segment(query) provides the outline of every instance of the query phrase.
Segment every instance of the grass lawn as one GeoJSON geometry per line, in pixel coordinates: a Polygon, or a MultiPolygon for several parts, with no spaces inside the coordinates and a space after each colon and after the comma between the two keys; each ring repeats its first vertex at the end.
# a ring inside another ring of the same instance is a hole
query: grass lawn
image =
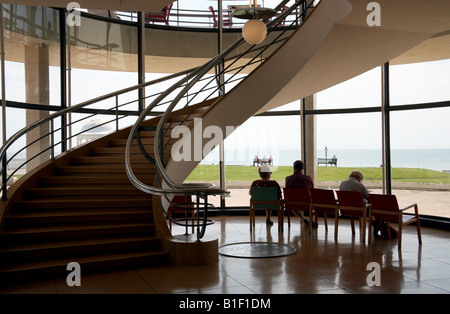
{"type": "MultiPolygon", "coordinates": [[[[433,170],[414,168],[393,168],[392,171],[393,182],[438,183],[443,183],[450,184],[450,174],[433,170]]],[[[351,171],[358,170],[363,173],[366,181],[382,181],[382,173],[381,168],[376,167],[358,168],[359,169],[344,167],[329,167],[321,166],[317,168],[317,177],[318,181],[339,181],[346,180],[351,171]]],[[[252,181],[258,179],[257,167],[247,166],[226,166],[225,170],[227,181],[252,181]]],[[[219,181],[219,170],[218,165],[198,165],[185,181],[219,181]]],[[[281,166],[277,167],[273,167],[272,180],[284,181],[285,177],[292,174],[292,166],[281,166]]]]}

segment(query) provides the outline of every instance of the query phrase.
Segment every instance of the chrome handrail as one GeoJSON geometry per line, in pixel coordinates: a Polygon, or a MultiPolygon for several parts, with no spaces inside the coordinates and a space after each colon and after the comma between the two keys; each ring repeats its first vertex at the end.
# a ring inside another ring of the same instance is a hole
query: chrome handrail
{"type": "MultiPolygon", "coordinates": [[[[209,195],[228,195],[229,191],[222,188],[216,188],[213,184],[207,183],[184,183],[178,184],[172,181],[166,172],[163,162],[163,158],[160,157],[162,152],[159,144],[164,137],[163,128],[169,117],[180,100],[202,77],[220,64],[237,48],[241,47],[245,42],[242,37],[224,51],[200,67],[190,73],[185,77],[169,88],[155,99],[150,106],[143,111],[132,128],[129,135],[126,146],[125,161],[126,172],[132,184],[141,191],[159,196],[178,195],[202,195],[206,197],[209,195]],[[148,185],[140,181],[133,172],[131,165],[131,145],[137,134],[142,123],[147,115],[156,105],[178,89],[181,85],[185,86],[181,90],[171,101],[169,106],[160,119],[156,128],[153,151],[156,168],[156,172],[158,177],[157,186],[148,185]]],[[[276,17],[271,21],[267,23],[268,33],[288,15],[299,6],[303,5],[302,9],[307,9],[313,6],[313,2],[305,6],[306,0],[299,0],[282,14],[276,17]]],[[[239,58],[251,50],[253,46],[246,51],[239,58]]],[[[216,76],[225,73],[225,68],[222,73],[216,74],[216,76]]],[[[303,15],[299,18],[304,19],[306,15],[303,15]]],[[[253,63],[254,57],[249,63],[253,63]]],[[[298,25],[298,21],[293,21],[298,25]]],[[[277,42],[277,37],[273,42],[277,42]]],[[[162,208],[165,211],[164,205],[162,208]]]]}

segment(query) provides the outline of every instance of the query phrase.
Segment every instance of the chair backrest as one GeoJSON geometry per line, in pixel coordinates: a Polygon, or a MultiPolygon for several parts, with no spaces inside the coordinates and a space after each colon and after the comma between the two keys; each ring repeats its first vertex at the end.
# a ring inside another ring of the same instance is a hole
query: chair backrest
{"type": "Polygon", "coordinates": [[[170,4],[166,6],[164,12],[164,16],[165,20],[168,20],[170,13],[170,11],[173,5],[173,3],[170,3],[170,4]]]}
{"type": "Polygon", "coordinates": [[[291,210],[295,210],[308,211],[311,203],[311,197],[310,193],[309,188],[283,188],[283,192],[285,204],[285,209],[291,210]]]}
{"type": "Polygon", "coordinates": [[[251,187],[251,199],[253,203],[253,209],[278,209],[279,206],[278,191],[276,187],[251,187]]]}
{"type": "MultiPolygon", "coordinates": [[[[181,205],[179,206],[173,206],[171,205],[168,210],[170,212],[176,213],[181,212],[185,212],[187,206],[188,207],[193,207],[190,205],[192,202],[192,196],[190,195],[185,196],[181,195],[177,195],[173,197],[172,202],[174,205],[179,204],[181,205]]],[[[190,210],[192,210],[192,208],[188,208],[188,212],[190,210]]]]}
{"type": "Polygon", "coordinates": [[[217,21],[214,9],[212,6],[209,6],[209,10],[212,12],[213,20],[216,24],[217,21]]]}
{"type": "Polygon", "coordinates": [[[357,191],[336,191],[337,196],[341,214],[347,216],[358,216],[363,217],[363,215],[366,210],[366,206],[365,206],[363,197],[361,193],[357,191]],[[347,207],[354,207],[355,210],[349,209],[347,207]],[[359,208],[361,210],[358,210],[355,208],[359,208]]]}
{"type": "Polygon", "coordinates": [[[321,213],[330,213],[334,214],[335,213],[335,209],[337,205],[337,201],[335,197],[334,192],[333,190],[326,189],[322,189],[312,188],[314,189],[310,189],[312,201],[313,208],[316,212],[321,213]],[[326,206],[321,206],[321,205],[325,205],[326,206]]]}
{"type": "Polygon", "coordinates": [[[386,220],[396,222],[398,222],[399,218],[399,208],[396,196],[394,195],[370,194],[369,195],[369,201],[374,218],[378,220],[386,220]]]}

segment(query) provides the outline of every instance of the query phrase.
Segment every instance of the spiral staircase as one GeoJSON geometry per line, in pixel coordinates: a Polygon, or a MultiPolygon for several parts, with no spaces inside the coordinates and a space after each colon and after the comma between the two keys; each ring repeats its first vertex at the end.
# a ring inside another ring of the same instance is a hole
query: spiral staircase
{"type": "MultiPolygon", "coordinates": [[[[137,267],[173,264],[192,265],[217,261],[217,239],[203,238],[208,221],[207,217],[208,203],[198,210],[203,212],[203,221],[198,220],[197,225],[200,234],[195,238],[173,236],[167,226],[166,211],[173,195],[193,195],[203,199],[210,195],[224,195],[229,191],[206,184],[183,184],[184,180],[200,161],[193,158],[189,161],[175,162],[169,153],[175,141],[170,135],[175,126],[183,125],[192,130],[200,120],[203,128],[215,125],[225,131],[226,126],[238,126],[255,114],[293,100],[306,96],[368,70],[389,60],[430,37],[428,33],[412,32],[409,37],[399,31],[388,38],[397,42],[382,46],[387,37],[381,31],[368,30],[358,25],[353,37],[346,36],[354,54],[346,55],[348,46],[338,43],[343,49],[332,51],[336,59],[330,60],[329,49],[355,23],[355,17],[366,15],[366,10],[355,10],[360,1],[322,0],[316,7],[304,1],[298,1],[288,10],[268,23],[270,42],[250,47],[241,39],[201,67],[192,70],[175,84],[159,95],[144,109],[134,125],[55,156],[50,160],[35,168],[7,189],[6,151],[18,138],[40,125],[108,98],[115,98],[118,94],[147,87],[149,83],[138,85],[61,111],[18,132],[2,148],[3,173],[0,242],[0,283],[6,284],[23,280],[67,276],[67,266],[71,261],[80,263],[83,273],[137,267]],[[290,32],[271,32],[289,14],[300,7],[304,12],[294,24],[284,28],[290,32]],[[236,84],[234,75],[245,69],[251,73],[236,84]],[[377,46],[376,57],[359,59],[362,53],[373,50],[377,46]],[[184,101],[194,87],[201,92],[184,101]],[[342,72],[350,61],[359,65],[342,72]],[[307,80],[316,80],[315,89],[306,84],[307,80]],[[157,111],[164,103],[165,111],[157,111]],[[225,92],[228,83],[234,86],[225,92]],[[216,76],[209,76],[216,69],[216,76]],[[300,89],[300,94],[291,92],[300,89]]],[[[184,137],[178,141],[188,143],[194,139],[184,137]]],[[[183,225],[187,221],[174,219],[174,223],[183,225]]],[[[117,105],[110,111],[118,112],[117,105]]]]}

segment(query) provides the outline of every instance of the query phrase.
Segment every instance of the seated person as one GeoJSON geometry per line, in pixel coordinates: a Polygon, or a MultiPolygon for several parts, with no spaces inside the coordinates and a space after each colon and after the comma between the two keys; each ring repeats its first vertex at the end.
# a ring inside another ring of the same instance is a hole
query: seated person
{"type": "MultiPolygon", "coordinates": [[[[292,175],[286,177],[285,182],[285,188],[303,188],[305,187],[310,189],[315,187],[312,179],[310,176],[303,174],[304,163],[300,160],[298,160],[293,163],[293,171],[294,171],[292,175]]],[[[303,215],[300,211],[294,211],[294,214],[300,217],[301,220],[308,226],[309,222],[303,215]]],[[[317,223],[313,223],[313,227],[317,227],[317,223]]]]}
{"type": "MultiPolygon", "coordinates": [[[[341,182],[340,190],[347,191],[357,191],[361,192],[364,200],[364,204],[368,205],[368,196],[369,192],[365,186],[361,182],[364,178],[363,174],[359,171],[352,171],[349,176],[348,180],[341,182]]],[[[373,221],[373,232],[375,239],[381,236],[377,234],[380,230],[382,225],[381,221],[373,221]]],[[[367,208],[368,213],[369,215],[369,208],[367,208]]]]}
{"type": "MultiPolygon", "coordinates": [[[[278,183],[274,180],[270,180],[271,174],[272,173],[269,165],[265,164],[263,164],[258,170],[259,175],[261,179],[253,181],[251,185],[251,187],[272,187],[276,187],[278,191],[278,196],[280,200],[282,194],[281,189],[278,183]]],[[[272,210],[266,210],[266,224],[269,225],[273,225],[273,222],[271,220],[271,216],[272,210]]],[[[250,189],[249,193],[251,196],[251,188],[250,189]]]]}
{"type": "Polygon", "coordinates": [[[365,204],[368,204],[368,200],[367,202],[369,192],[365,186],[361,182],[364,178],[363,174],[359,171],[355,170],[350,173],[349,178],[349,179],[342,182],[341,182],[340,186],[340,190],[343,191],[358,191],[362,194],[364,201],[365,204]]]}

